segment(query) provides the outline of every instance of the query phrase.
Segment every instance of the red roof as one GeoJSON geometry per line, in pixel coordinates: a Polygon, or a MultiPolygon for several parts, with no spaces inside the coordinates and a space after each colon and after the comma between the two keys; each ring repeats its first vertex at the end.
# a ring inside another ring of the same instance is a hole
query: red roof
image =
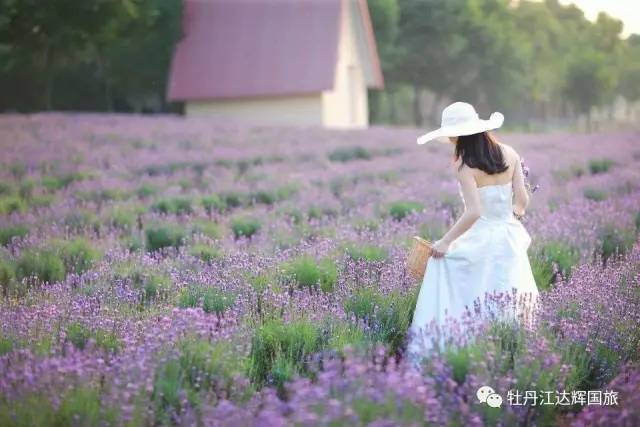
{"type": "MultiPolygon", "coordinates": [[[[342,0],[184,0],[183,28],[184,38],[177,44],[172,63],[167,97],[172,101],[203,99],[314,93],[333,88],[338,49],[341,10],[342,0]]],[[[368,79],[368,87],[382,87],[383,82],[366,0],[357,0],[368,49],[368,59],[373,76],[368,79]]]]}

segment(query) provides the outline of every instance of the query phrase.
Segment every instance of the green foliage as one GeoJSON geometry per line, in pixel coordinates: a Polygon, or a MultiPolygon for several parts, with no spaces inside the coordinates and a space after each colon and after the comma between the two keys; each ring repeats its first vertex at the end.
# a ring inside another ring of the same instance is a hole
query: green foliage
{"type": "Polygon", "coordinates": [[[3,7],[3,16],[12,18],[0,20],[3,38],[11,42],[0,51],[0,60],[3,64],[0,91],[4,94],[0,109],[14,108],[20,111],[31,111],[43,109],[109,111],[115,108],[133,111],[136,100],[138,107],[150,107],[157,102],[164,102],[165,85],[168,79],[169,64],[174,45],[180,37],[182,1],[141,0],[121,2],[101,2],[94,6],[75,10],[72,17],[67,13],[60,13],[60,5],[43,7],[35,2],[7,2],[3,7]],[[37,56],[34,52],[56,52],[45,60],[37,56]],[[26,86],[20,84],[23,75],[29,75],[31,84],[26,86]],[[32,28],[48,28],[47,37],[32,28]],[[13,61],[7,62],[8,51],[12,55],[13,61]]]}
{"type": "Polygon", "coordinates": [[[14,213],[23,213],[27,211],[28,206],[25,200],[18,196],[12,195],[8,196],[0,196],[0,214],[4,215],[8,215],[14,213]]]}
{"type": "Polygon", "coordinates": [[[70,242],[58,242],[58,248],[64,262],[66,271],[73,271],[77,273],[81,273],[86,271],[91,268],[94,263],[101,257],[101,253],[96,249],[84,238],[77,238],[70,242]]]}
{"type": "Polygon", "coordinates": [[[447,231],[444,228],[441,224],[424,223],[420,226],[418,235],[426,240],[435,241],[447,231]]]}
{"type": "Polygon", "coordinates": [[[18,195],[19,193],[20,197],[27,201],[31,200],[36,185],[34,181],[29,179],[28,179],[21,182],[19,188],[18,195]]]}
{"type": "Polygon", "coordinates": [[[80,233],[86,230],[98,230],[100,226],[100,222],[94,212],[88,209],[76,209],[69,213],[64,218],[64,225],[69,228],[69,230],[75,233],[80,233]]]}
{"type": "Polygon", "coordinates": [[[148,304],[159,299],[164,299],[168,296],[171,286],[171,282],[170,278],[164,275],[156,273],[151,274],[143,277],[140,283],[138,283],[138,287],[142,289],[142,304],[148,304]]]}
{"type": "Polygon", "coordinates": [[[190,285],[182,290],[179,296],[178,305],[182,308],[202,306],[204,312],[211,314],[214,313],[219,316],[223,315],[225,311],[234,305],[237,297],[236,294],[213,287],[201,285],[190,285]]]}
{"type": "Polygon", "coordinates": [[[323,217],[335,217],[339,214],[336,209],[329,207],[309,206],[307,215],[309,219],[319,219],[323,217]]]}
{"type": "Polygon", "coordinates": [[[204,289],[202,310],[209,314],[214,313],[220,316],[229,308],[234,305],[237,297],[236,295],[213,287],[208,287],[204,289]]]}
{"type": "Polygon", "coordinates": [[[121,347],[121,344],[116,333],[111,331],[107,331],[102,329],[99,329],[95,332],[94,337],[96,341],[96,345],[101,348],[110,353],[117,353],[121,347]]]}
{"type": "Polygon", "coordinates": [[[155,374],[153,392],[151,398],[154,404],[154,410],[157,422],[161,425],[170,425],[171,417],[171,413],[180,409],[180,391],[182,378],[183,376],[179,361],[172,359],[164,363],[156,370],[155,374]]]}
{"type": "Polygon", "coordinates": [[[249,195],[249,199],[251,200],[251,203],[259,203],[269,205],[271,205],[275,203],[277,199],[277,195],[273,192],[265,190],[261,190],[254,192],[249,195]]]}
{"type": "Polygon", "coordinates": [[[52,195],[48,194],[39,194],[31,197],[30,201],[29,201],[32,207],[47,207],[51,205],[55,199],[56,198],[52,195]]]}
{"type": "MultiPolygon", "coordinates": [[[[526,347],[525,336],[525,332],[516,322],[500,320],[493,320],[484,336],[501,355],[500,361],[502,364],[500,371],[503,375],[513,369],[519,357],[526,347]]],[[[474,355],[482,358],[483,353],[482,349],[474,355]]]]}
{"type": "Polygon", "coordinates": [[[242,206],[245,202],[245,197],[242,193],[231,191],[219,192],[219,196],[223,202],[226,208],[236,208],[242,206]]]}
{"type": "Polygon", "coordinates": [[[362,259],[368,262],[378,262],[385,261],[388,256],[388,251],[384,248],[366,244],[367,245],[357,245],[352,243],[345,246],[345,250],[348,256],[355,261],[362,259]]]}
{"type": "Polygon", "coordinates": [[[114,277],[122,280],[126,280],[130,281],[132,285],[140,294],[141,310],[145,306],[157,300],[167,298],[171,290],[172,283],[170,277],[157,271],[149,271],[130,261],[116,266],[114,273],[114,277]]]}
{"type": "Polygon", "coordinates": [[[459,384],[463,384],[469,371],[472,355],[470,354],[474,349],[472,345],[467,345],[462,347],[448,347],[445,351],[445,359],[452,369],[452,378],[459,384]]]}
{"type": "Polygon", "coordinates": [[[552,240],[544,243],[535,250],[531,264],[535,279],[539,289],[547,289],[556,281],[558,273],[567,279],[570,275],[572,267],[576,265],[580,260],[580,254],[578,249],[564,242],[552,240]],[[559,270],[554,273],[554,266],[559,270]]]}
{"type": "Polygon", "coordinates": [[[234,402],[241,403],[246,402],[253,392],[252,386],[240,390],[235,383],[236,376],[241,375],[245,368],[245,361],[234,353],[232,345],[227,341],[212,342],[191,336],[187,336],[179,341],[176,346],[179,352],[178,357],[169,359],[157,367],[155,374],[153,391],[151,398],[155,407],[156,425],[171,425],[172,413],[181,411],[181,395],[185,396],[191,406],[198,407],[205,394],[212,393],[218,399],[224,398],[234,402]]]}
{"type": "Polygon", "coordinates": [[[14,194],[14,188],[12,184],[10,182],[0,181],[0,196],[3,196],[10,195],[14,194]]]}
{"type": "Polygon", "coordinates": [[[25,176],[27,172],[27,168],[25,163],[21,161],[15,161],[9,164],[9,170],[11,174],[15,179],[19,181],[20,180],[25,176]]]}
{"type": "Polygon", "coordinates": [[[398,221],[403,219],[412,212],[418,212],[423,211],[424,207],[421,203],[413,201],[400,201],[392,203],[389,207],[388,212],[392,218],[398,221]]]}
{"type": "Polygon", "coordinates": [[[138,188],[137,193],[136,191],[138,197],[142,199],[149,198],[155,195],[160,191],[158,187],[154,185],[150,184],[143,184],[138,188]]]}
{"type": "Polygon", "coordinates": [[[168,223],[164,223],[156,225],[150,227],[145,230],[146,236],[146,246],[148,251],[156,251],[166,247],[180,247],[185,243],[186,235],[185,229],[176,224],[168,223]]]}
{"type": "Polygon", "coordinates": [[[366,287],[355,290],[350,297],[345,300],[343,304],[346,313],[353,314],[356,318],[361,319],[370,326],[367,333],[372,341],[379,341],[387,344],[391,352],[395,353],[399,352],[406,338],[407,332],[410,326],[417,297],[416,293],[401,294],[396,291],[386,295],[370,288],[366,287]]]}
{"type": "Polygon", "coordinates": [[[191,199],[179,197],[172,198],[164,198],[159,200],[152,205],[152,210],[164,214],[174,214],[178,215],[183,214],[189,214],[193,213],[192,203],[191,199]]]}
{"type": "Polygon", "coordinates": [[[132,205],[123,205],[117,206],[111,209],[107,216],[107,221],[115,227],[124,230],[130,230],[134,229],[137,223],[138,217],[146,211],[145,206],[134,204],[132,205]]]}
{"type": "Polygon", "coordinates": [[[347,346],[354,348],[364,348],[368,346],[370,342],[362,328],[353,322],[345,321],[333,321],[328,328],[330,332],[327,347],[331,349],[335,349],[339,354],[344,355],[344,351],[347,346]]]}
{"type": "Polygon", "coordinates": [[[560,342],[557,346],[562,358],[562,363],[566,364],[569,368],[566,385],[574,390],[590,390],[597,389],[610,380],[620,360],[620,355],[613,351],[607,346],[601,343],[595,343],[593,349],[589,350],[585,344],[580,342],[560,342]]]}
{"type": "Polygon", "coordinates": [[[598,230],[598,238],[601,243],[599,250],[605,263],[609,258],[620,255],[623,255],[630,251],[635,241],[635,236],[634,231],[619,227],[611,223],[607,223],[598,230]]]}
{"type": "Polygon", "coordinates": [[[10,338],[0,335],[0,356],[4,355],[11,352],[13,350],[14,346],[14,342],[10,338]]]}
{"type": "Polygon", "coordinates": [[[359,146],[354,146],[350,147],[340,147],[333,150],[329,153],[328,157],[330,161],[337,162],[347,162],[355,160],[368,160],[372,157],[370,152],[366,148],[359,146]]]}
{"type": "Polygon", "coordinates": [[[602,201],[606,199],[607,198],[607,194],[605,191],[596,189],[589,187],[584,190],[584,197],[590,200],[597,201],[602,201]]]}
{"type": "Polygon", "coordinates": [[[144,249],[144,243],[142,239],[137,236],[129,235],[130,236],[125,236],[121,238],[121,242],[125,248],[127,248],[131,252],[136,252],[144,249]]]}
{"type": "Polygon", "coordinates": [[[337,269],[334,262],[330,259],[326,258],[318,262],[312,257],[308,255],[302,255],[287,262],[283,267],[284,274],[293,278],[299,287],[311,287],[315,288],[319,286],[323,291],[328,292],[332,291],[337,280],[337,269]]]}
{"type": "Polygon", "coordinates": [[[261,223],[257,219],[250,217],[235,217],[232,221],[231,227],[235,237],[237,239],[243,236],[251,238],[254,235],[261,229],[261,223]]]}
{"type": "Polygon", "coordinates": [[[14,285],[15,275],[15,268],[13,264],[6,260],[0,257],[0,286],[2,289],[2,294],[6,296],[12,289],[14,285]]]}
{"type": "Polygon", "coordinates": [[[579,112],[588,112],[592,106],[598,106],[610,100],[612,91],[615,83],[615,76],[612,69],[608,67],[606,55],[591,49],[584,49],[581,51],[576,52],[575,56],[569,60],[563,93],[579,112]]]}
{"type": "Polygon", "coordinates": [[[371,218],[356,218],[353,222],[354,229],[360,232],[367,231],[374,231],[378,230],[380,226],[380,222],[378,220],[371,218]]]}
{"type": "MultiPolygon", "coordinates": [[[[506,1],[480,5],[474,2],[418,2],[390,0],[371,0],[369,6],[385,81],[385,90],[371,92],[369,102],[373,122],[412,123],[421,124],[429,112],[423,111],[420,96],[427,90],[440,96],[467,97],[472,104],[481,100],[513,112],[520,124],[528,126],[548,114],[548,109],[568,100],[579,111],[586,111],[611,99],[613,88],[633,102],[639,91],[635,83],[640,72],[637,43],[622,38],[618,26],[607,21],[589,22],[581,15],[551,2],[513,6],[506,1]],[[474,74],[460,66],[460,57],[476,65],[474,74]],[[424,36],[427,28],[430,42],[424,55],[411,54],[425,49],[424,36]],[[462,37],[471,32],[475,37],[462,37]]],[[[172,110],[164,98],[171,56],[181,35],[182,1],[128,0],[123,2],[107,2],[75,12],[72,19],[51,7],[40,9],[35,1],[10,1],[5,6],[0,30],[7,41],[1,48],[0,110],[34,111],[42,109],[108,111],[172,110]],[[45,36],[33,28],[53,28],[45,36]],[[30,76],[30,85],[24,85],[24,76],[30,76]],[[55,55],[43,56],[51,50],[55,55]]],[[[215,165],[235,167],[241,175],[251,166],[279,160],[280,156],[258,156],[235,160],[216,158],[215,165]]],[[[328,153],[332,162],[372,157],[365,147],[347,146],[328,153]]],[[[161,172],[187,168],[200,180],[207,165],[201,161],[178,162],[170,168],[155,168],[161,172]]],[[[136,140],[128,142],[136,149],[155,149],[157,141],[136,140]]],[[[26,165],[10,164],[16,178],[26,175],[26,165]]],[[[179,149],[188,150],[196,144],[189,139],[178,143],[179,149]]]]}
{"type": "Polygon", "coordinates": [[[300,209],[292,207],[293,208],[287,208],[282,210],[281,212],[286,218],[291,219],[289,220],[293,222],[293,224],[298,225],[302,223],[304,219],[304,215],[300,209]]]}
{"type": "Polygon", "coordinates": [[[78,322],[73,322],[67,326],[66,331],[66,337],[73,345],[79,349],[84,349],[88,341],[91,336],[91,330],[82,324],[78,322]]]}
{"type": "Polygon", "coordinates": [[[201,259],[202,261],[206,262],[210,262],[223,256],[223,254],[221,250],[215,247],[204,244],[197,244],[192,246],[190,250],[190,254],[201,259]]]}
{"type": "Polygon", "coordinates": [[[541,257],[534,256],[530,261],[532,271],[538,290],[548,290],[554,282],[554,278],[555,276],[552,263],[541,257]]]}
{"type": "Polygon", "coordinates": [[[37,426],[52,426],[57,427],[75,425],[81,426],[110,425],[116,425],[119,415],[117,410],[106,406],[102,404],[100,395],[96,389],[85,386],[79,386],[70,389],[61,396],[59,405],[54,406],[48,396],[41,394],[27,394],[20,399],[0,402],[0,425],[20,427],[37,426]]]}
{"type": "Polygon", "coordinates": [[[218,195],[214,194],[215,195],[206,196],[201,199],[201,203],[208,215],[212,215],[214,212],[223,213],[227,208],[225,200],[218,195]]]}
{"type": "Polygon", "coordinates": [[[219,239],[222,235],[219,224],[211,221],[204,221],[200,220],[195,222],[193,229],[194,233],[202,234],[212,239],[219,239]]]}
{"type": "Polygon", "coordinates": [[[572,178],[579,178],[585,174],[585,170],[583,166],[577,164],[573,164],[567,169],[553,171],[553,175],[555,179],[559,182],[563,182],[567,181],[572,178]]]}
{"type": "Polygon", "coordinates": [[[252,204],[260,203],[261,204],[272,205],[275,203],[289,198],[296,194],[298,190],[297,186],[293,184],[289,184],[278,187],[273,190],[260,190],[250,193],[248,196],[249,203],[252,204]]]}
{"type": "Polygon", "coordinates": [[[41,184],[47,191],[54,192],[63,189],[67,188],[71,183],[89,178],[90,174],[86,173],[77,172],[73,173],[70,173],[58,176],[43,176],[41,180],[41,184]]]}
{"type": "Polygon", "coordinates": [[[66,273],[64,261],[55,251],[48,249],[29,249],[23,252],[17,263],[16,270],[16,277],[20,280],[34,277],[41,282],[50,283],[61,281],[65,278],[66,273]]]}
{"type": "Polygon", "coordinates": [[[252,338],[250,354],[249,377],[257,386],[270,385],[276,385],[282,394],[283,385],[286,380],[290,379],[293,372],[306,373],[306,368],[304,362],[308,356],[321,350],[323,344],[320,331],[313,322],[302,320],[284,324],[281,319],[269,319],[257,328],[252,338]]]}
{"type": "Polygon", "coordinates": [[[591,174],[595,174],[604,173],[608,172],[615,163],[613,160],[605,158],[601,159],[593,159],[589,161],[589,169],[591,174]]]}
{"type": "Polygon", "coordinates": [[[14,237],[21,238],[25,237],[28,234],[29,230],[27,226],[20,224],[16,225],[12,225],[0,228],[0,245],[7,245],[11,242],[14,237]]]}
{"type": "Polygon", "coordinates": [[[287,183],[289,184],[282,185],[276,188],[275,192],[277,200],[281,201],[292,197],[297,194],[299,190],[297,184],[293,183],[287,183]]]}

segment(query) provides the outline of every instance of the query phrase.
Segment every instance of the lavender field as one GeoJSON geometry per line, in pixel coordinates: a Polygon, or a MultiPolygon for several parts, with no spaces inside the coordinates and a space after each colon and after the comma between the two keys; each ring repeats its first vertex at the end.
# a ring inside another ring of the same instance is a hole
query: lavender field
{"type": "Polygon", "coordinates": [[[516,148],[530,169],[530,180],[540,186],[523,221],[533,240],[528,254],[543,299],[536,322],[529,329],[494,316],[497,309],[509,306],[509,295],[492,295],[466,319],[473,333],[453,337],[449,349],[425,359],[421,373],[410,369],[404,356],[407,334],[420,285],[407,275],[404,262],[413,235],[438,240],[464,209],[449,164],[452,148],[446,144],[416,145],[417,129],[374,128],[360,131],[333,131],[310,128],[251,127],[169,116],[39,114],[0,116],[0,426],[159,426],[317,426],[442,426],[523,425],[640,426],[640,131],[582,134],[515,134],[496,132],[497,139],[516,148]],[[508,390],[567,392],[571,402],[508,404],[508,390]],[[500,408],[478,402],[476,389],[489,384],[505,401],[500,408]],[[618,400],[600,403],[580,401],[580,391],[616,391],[618,400]]]}

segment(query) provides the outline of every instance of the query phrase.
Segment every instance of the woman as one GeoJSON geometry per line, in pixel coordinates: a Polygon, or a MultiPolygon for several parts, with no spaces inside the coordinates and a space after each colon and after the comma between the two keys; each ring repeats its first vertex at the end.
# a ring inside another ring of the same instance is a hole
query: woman
{"type": "Polygon", "coordinates": [[[504,292],[512,294],[512,288],[516,289],[517,295],[527,297],[531,308],[537,299],[538,293],[527,253],[532,238],[518,219],[525,213],[529,200],[519,155],[512,147],[498,142],[488,131],[500,127],[505,119],[501,113],[495,111],[488,120],[480,120],[472,104],[457,101],[443,109],[441,127],[418,138],[419,145],[439,137],[449,137],[449,141],[455,145],[453,167],[458,180],[459,190],[465,208],[463,213],[447,233],[433,244],[432,252],[419,293],[410,329],[408,350],[410,359],[417,362],[429,349],[432,342],[423,333],[432,321],[442,327],[447,317],[459,319],[466,309],[473,310],[474,301],[484,302],[485,293],[504,292]]]}

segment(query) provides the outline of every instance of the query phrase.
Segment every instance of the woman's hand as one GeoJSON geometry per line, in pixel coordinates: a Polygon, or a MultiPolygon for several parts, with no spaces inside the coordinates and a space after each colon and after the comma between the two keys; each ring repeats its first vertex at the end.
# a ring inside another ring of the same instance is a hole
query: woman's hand
{"type": "Polygon", "coordinates": [[[435,258],[439,258],[443,257],[446,252],[448,251],[449,247],[449,243],[446,242],[442,240],[437,240],[432,246],[432,251],[431,255],[435,258]]]}
{"type": "Polygon", "coordinates": [[[518,220],[522,220],[525,214],[525,210],[519,207],[515,207],[513,211],[513,213],[514,217],[518,220]]]}

